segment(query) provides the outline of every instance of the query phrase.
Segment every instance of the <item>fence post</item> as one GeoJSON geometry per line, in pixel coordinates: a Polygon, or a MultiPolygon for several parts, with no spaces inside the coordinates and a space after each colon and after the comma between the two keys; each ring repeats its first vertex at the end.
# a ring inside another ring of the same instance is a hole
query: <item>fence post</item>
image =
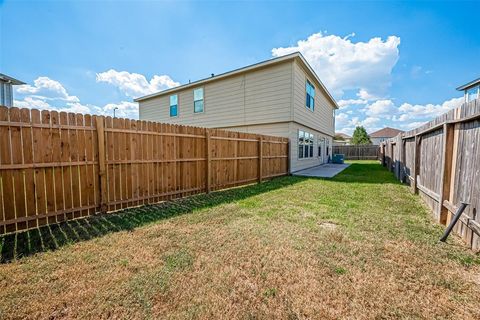
{"type": "Polygon", "coordinates": [[[96,125],[98,148],[98,154],[99,176],[100,184],[99,182],[100,204],[100,212],[104,214],[107,210],[107,191],[106,168],[105,138],[104,123],[104,117],[98,116],[94,119],[96,119],[96,125]]]}
{"type": "Polygon", "coordinates": [[[291,162],[290,160],[291,156],[290,158],[291,152],[290,148],[291,146],[290,139],[288,139],[287,144],[287,174],[289,175],[291,174],[290,170],[291,172],[291,162]]]}
{"type": "Polygon", "coordinates": [[[401,163],[401,179],[402,183],[405,183],[406,181],[406,143],[406,139],[405,141],[401,135],[400,139],[402,148],[401,163]]]}
{"type": "Polygon", "coordinates": [[[384,165],[384,168],[386,164],[385,161],[385,144],[386,143],[382,142],[380,148],[381,148],[380,153],[381,151],[381,161],[383,167],[384,165]]]}
{"type": "Polygon", "coordinates": [[[398,174],[398,178],[402,183],[404,182],[403,173],[404,170],[403,169],[404,159],[403,161],[404,153],[404,142],[400,133],[398,136],[397,134],[398,153],[398,169],[397,167],[398,174]]]}
{"type": "Polygon", "coordinates": [[[205,129],[206,147],[206,178],[205,176],[206,182],[206,193],[210,193],[211,189],[211,151],[210,153],[211,145],[210,132],[208,128],[205,129]]]}
{"type": "Polygon", "coordinates": [[[420,163],[420,144],[421,136],[417,135],[415,137],[415,143],[414,162],[414,175],[413,186],[413,190],[415,194],[418,194],[418,179],[420,163]]]}
{"type": "Polygon", "coordinates": [[[443,146],[441,174],[441,187],[439,208],[438,217],[438,221],[443,224],[447,224],[448,214],[448,209],[443,206],[443,202],[450,199],[450,191],[452,172],[452,166],[454,154],[454,124],[449,124],[445,123],[443,126],[443,146]]]}
{"type": "Polygon", "coordinates": [[[259,153],[258,160],[259,158],[258,167],[258,182],[260,183],[262,182],[263,168],[263,138],[264,137],[260,136],[258,142],[258,155],[259,153]]]}

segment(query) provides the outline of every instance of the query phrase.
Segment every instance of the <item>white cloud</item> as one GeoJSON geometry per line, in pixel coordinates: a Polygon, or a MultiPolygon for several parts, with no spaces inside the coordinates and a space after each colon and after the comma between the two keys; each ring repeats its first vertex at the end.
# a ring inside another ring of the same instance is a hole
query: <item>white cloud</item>
{"type": "Polygon", "coordinates": [[[50,104],[45,101],[34,97],[28,96],[21,100],[14,100],[14,106],[18,107],[19,108],[28,108],[33,109],[31,108],[42,109],[47,109],[51,108],[50,104]]]}
{"type": "Polygon", "coordinates": [[[138,103],[135,103],[126,101],[122,101],[119,103],[110,103],[104,106],[103,109],[107,114],[111,115],[113,114],[113,110],[116,109],[116,113],[115,111],[116,116],[120,117],[129,118],[138,118],[138,103]]]}
{"type": "Polygon", "coordinates": [[[338,103],[340,109],[344,109],[352,106],[359,105],[365,105],[369,103],[369,101],[375,100],[379,100],[380,98],[376,96],[371,94],[364,89],[360,89],[356,95],[359,99],[342,99],[337,102],[337,105],[338,103]]]}
{"type": "Polygon", "coordinates": [[[328,88],[333,94],[342,95],[345,90],[355,89],[362,89],[366,92],[382,95],[390,85],[392,69],[398,61],[400,38],[396,36],[390,36],[384,41],[380,38],[376,37],[364,42],[352,42],[351,35],[343,38],[335,35],[325,35],[320,32],[310,36],[305,40],[299,40],[295,46],[276,48],[272,49],[272,55],[277,57],[298,51],[302,53],[328,88]]]}
{"type": "Polygon", "coordinates": [[[93,113],[99,113],[94,111],[98,108],[98,107],[91,105],[84,105],[78,102],[74,102],[76,103],[67,103],[65,107],[57,107],[53,108],[59,111],[69,112],[86,114],[88,113],[92,114],[93,113]]]}
{"type": "Polygon", "coordinates": [[[398,109],[399,116],[394,119],[401,121],[405,121],[423,119],[432,119],[452,109],[461,105],[465,98],[461,97],[459,98],[454,98],[446,101],[441,104],[432,104],[420,105],[418,104],[414,105],[407,103],[402,104],[398,109]]]}
{"type": "Polygon", "coordinates": [[[401,129],[406,130],[411,130],[419,127],[426,123],[428,121],[417,121],[419,122],[414,122],[406,123],[401,125],[401,129]]]}
{"type": "Polygon", "coordinates": [[[385,100],[378,100],[366,106],[363,110],[364,110],[366,115],[370,116],[374,116],[389,117],[394,113],[396,112],[396,109],[394,104],[391,100],[387,99],[383,99],[385,100]]]}
{"type": "Polygon", "coordinates": [[[356,117],[352,117],[350,121],[347,123],[351,126],[357,126],[361,125],[361,122],[359,117],[358,116],[356,117]]]}
{"type": "Polygon", "coordinates": [[[362,121],[362,125],[367,128],[371,128],[372,126],[377,124],[380,120],[380,118],[374,117],[367,117],[362,121]]]}
{"type": "Polygon", "coordinates": [[[343,126],[348,125],[348,121],[349,117],[346,113],[337,113],[335,116],[335,120],[336,126],[343,126]]]}
{"type": "Polygon", "coordinates": [[[339,100],[337,103],[341,109],[347,108],[347,107],[355,105],[363,105],[368,103],[368,101],[367,100],[359,99],[341,99],[343,100],[339,100]]]}
{"type": "Polygon", "coordinates": [[[14,106],[20,108],[24,108],[44,110],[55,110],[61,112],[69,112],[86,114],[87,113],[99,113],[100,109],[98,107],[91,105],[84,105],[79,102],[67,102],[59,106],[52,105],[44,100],[39,99],[31,96],[27,96],[22,100],[14,100],[14,106]]]}
{"type": "Polygon", "coordinates": [[[111,68],[110,70],[96,74],[96,82],[105,82],[111,84],[116,87],[127,96],[133,98],[153,93],[177,86],[180,84],[172,80],[169,76],[165,75],[157,76],[159,75],[154,75],[152,79],[148,81],[145,76],[137,73],[132,73],[125,71],[117,71],[111,68]]]}
{"type": "Polygon", "coordinates": [[[437,117],[462,104],[463,98],[452,98],[440,104],[427,104],[425,105],[404,103],[397,107],[392,100],[385,99],[374,101],[362,109],[344,111],[336,115],[336,130],[342,132],[349,133],[357,126],[361,125],[365,127],[369,133],[386,126],[390,126],[405,130],[410,130],[416,128],[437,117]]]}
{"type": "MultiPolygon", "coordinates": [[[[88,114],[113,115],[113,109],[117,107],[116,114],[118,116],[138,119],[138,104],[133,102],[123,101],[116,103],[109,103],[102,107],[90,104],[83,104],[76,96],[70,96],[64,86],[59,82],[46,77],[39,77],[34,81],[34,85],[26,85],[19,87],[16,91],[18,98],[14,100],[14,106],[21,108],[37,109],[44,110],[55,110],[61,112],[70,112],[88,114]]],[[[161,83],[162,79],[155,79],[155,82],[161,83]]]]}
{"type": "Polygon", "coordinates": [[[335,132],[344,133],[351,136],[355,128],[353,127],[345,127],[341,128],[335,131],[335,132]]]}
{"type": "Polygon", "coordinates": [[[380,98],[376,96],[371,94],[366,90],[361,88],[357,94],[357,95],[359,98],[367,101],[372,100],[376,100],[380,98]]]}
{"type": "Polygon", "coordinates": [[[34,80],[34,86],[28,84],[15,87],[15,92],[21,95],[29,95],[33,98],[44,100],[62,100],[72,102],[77,102],[80,100],[75,96],[70,96],[67,91],[61,83],[48,77],[39,77],[34,80]]]}
{"type": "Polygon", "coordinates": [[[381,119],[377,117],[367,117],[362,120],[359,116],[350,117],[348,113],[338,113],[335,118],[336,127],[337,127],[339,131],[344,132],[341,130],[345,129],[349,132],[357,126],[364,126],[367,130],[367,131],[377,124],[381,119]]]}
{"type": "Polygon", "coordinates": [[[14,106],[21,108],[25,108],[45,110],[53,110],[78,113],[97,113],[101,109],[92,105],[85,105],[81,103],[78,97],[69,94],[63,85],[59,81],[51,79],[48,77],[42,76],[35,79],[33,85],[27,84],[15,88],[15,91],[18,97],[14,102],[14,106]]]}

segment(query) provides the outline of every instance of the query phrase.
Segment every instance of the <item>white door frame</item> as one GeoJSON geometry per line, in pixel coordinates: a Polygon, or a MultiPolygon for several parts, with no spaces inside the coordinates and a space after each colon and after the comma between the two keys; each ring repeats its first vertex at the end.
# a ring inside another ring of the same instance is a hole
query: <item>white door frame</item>
{"type": "Polygon", "coordinates": [[[321,165],[325,163],[326,147],[326,141],[325,137],[322,136],[318,138],[317,142],[321,148],[321,153],[319,156],[321,165]]]}

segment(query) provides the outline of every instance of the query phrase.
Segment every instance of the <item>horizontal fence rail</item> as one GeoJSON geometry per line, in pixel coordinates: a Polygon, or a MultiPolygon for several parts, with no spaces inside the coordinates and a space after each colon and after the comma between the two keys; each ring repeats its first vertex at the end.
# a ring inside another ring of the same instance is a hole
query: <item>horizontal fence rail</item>
{"type": "Polygon", "coordinates": [[[458,205],[463,202],[469,203],[454,230],[474,250],[480,250],[480,215],[477,211],[480,205],[480,100],[477,99],[451,111],[416,129],[404,133],[381,144],[380,151],[382,163],[395,173],[396,177],[411,186],[413,192],[418,193],[432,211],[436,220],[441,223],[447,225],[452,218],[458,205]]]}
{"type": "Polygon", "coordinates": [[[377,160],[379,156],[379,150],[378,146],[370,145],[347,145],[343,146],[333,146],[333,154],[343,154],[346,161],[347,160],[377,160]]]}
{"type": "Polygon", "coordinates": [[[0,107],[0,233],[8,233],[101,213],[237,186],[287,174],[289,165],[288,138],[276,137],[203,128],[71,113],[0,107]]]}

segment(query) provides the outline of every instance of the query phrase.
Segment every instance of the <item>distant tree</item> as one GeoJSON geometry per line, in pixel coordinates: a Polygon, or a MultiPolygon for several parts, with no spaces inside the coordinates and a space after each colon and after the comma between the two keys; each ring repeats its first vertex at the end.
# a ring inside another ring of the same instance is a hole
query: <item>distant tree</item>
{"type": "Polygon", "coordinates": [[[343,136],[339,135],[335,135],[334,138],[334,140],[339,141],[344,141],[345,140],[343,136]]]}
{"type": "Polygon", "coordinates": [[[371,144],[371,142],[370,138],[367,133],[365,128],[362,126],[357,126],[355,129],[353,134],[351,143],[354,145],[362,145],[371,144]]]}

